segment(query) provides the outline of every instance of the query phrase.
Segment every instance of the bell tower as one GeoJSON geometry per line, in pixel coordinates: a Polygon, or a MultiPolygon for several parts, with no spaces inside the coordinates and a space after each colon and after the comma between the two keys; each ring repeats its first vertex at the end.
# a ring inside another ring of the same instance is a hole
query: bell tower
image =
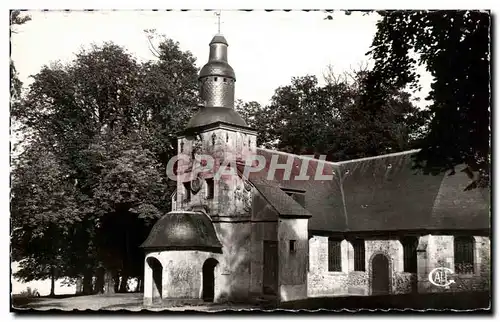
{"type": "Polygon", "coordinates": [[[250,128],[234,108],[235,89],[236,77],[233,69],[228,62],[228,43],[224,36],[218,33],[210,40],[208,61],[202,68],[199,74],[200,98],[202,102],[194,116],[190,120],[182,134],[178,138],[178,154],[183,156],[183,161],[178,163],[182,179],[178,180],[178,190],[176,204],[179,209],[186,210],[195,207],[203,207],[208,213],[212,219],[219,217],[229,218],[242,216],[246,212],[242,209],[241,204],[234,199],[237,194],[239,178],[237,174],[236,164],[245,163],[247,156],[256,154],[256,131],[250,128]],[[204,171],[199,176],[197,156],[210,155],[214,161],[212,172],[204,171]],[[225,173],[234,173],[223,180],[218,180],[216,174],[223,166],[225,173]]]}
{"type": "Polygon", "coordinates": [[[201,94],[201,99],[205,107],[217,107],[234,108],[234,104],[235,82],[236,80],[234,71],[227,61],[227,53],[228,45],[225,37],[217,33],[209,44],[210,48],[208,63],[204,65],[200,72],[199,79],[201,94]]]}
{"type": "Polygon", "coordinates": [[[236,79],[234,69],[228,64],[228,43],[222,34],[215,34],[209,45],[209,59],[199,73],[200,98],[203,102],[178,139],[178,153],[176,209],[186,211],[203,211],[210,217],[218,238],[222,245],[222,253],[216,257],[221,272],[218,276],[216,301],[226,298],[231,299],[248,298],[250,278],[250,255],[252,230],[251,215],[253,190],[250,184],[238,173],[237,165],[245,163],[248,157],[256,154],[256,131],[250,128],[234,108],[235,86],[236,79]],[[203,158],[210,155],[213,165],[203,164],[203,158]],[[217,174],[221,172],[225,172],[221,177],[217,174]],[[207,165],[209,169],[200,170],[207,165]]]}

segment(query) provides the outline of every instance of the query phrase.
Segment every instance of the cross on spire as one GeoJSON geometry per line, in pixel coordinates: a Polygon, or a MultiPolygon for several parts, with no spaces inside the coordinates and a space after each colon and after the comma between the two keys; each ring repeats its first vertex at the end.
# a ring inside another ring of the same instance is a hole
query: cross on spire
{"type": "Polygon", "coordinates": [[[218,10],[220,11],[214,13],[217,17],[218,32],[220,35],[220,27],[221,23],[220,18],[221,14],[221,10],[218,10]]]}

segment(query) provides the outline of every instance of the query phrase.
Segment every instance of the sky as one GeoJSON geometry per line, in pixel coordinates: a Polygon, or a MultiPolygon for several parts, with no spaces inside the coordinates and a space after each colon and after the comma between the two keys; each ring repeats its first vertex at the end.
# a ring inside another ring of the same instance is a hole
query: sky
{"type": "MultiPolygon", "coordinates": [[[[367,15],[357,12],[347,15],[340,11],[333,12],[333,20],[325,20],[326,12],[280,11],[267,12],[263,11],[221,11],[221,31],[229,43],[228,56],[229,62],[236,72],[236,99],[247,101],[256,101],[263,105],[268,103],[277,87],[290,84],[292,76],[316,75],[321,82],[328,65],[332,65],[335,72],[340,73],[370,62],[365,54],[369,49],[376,30],[376,24],[379,17],[376,13],[367,15]]],[[[192,52],[197,59],[197,66],[201,68],[208,58],[209,42],[217,30],[217,18],[213,12],[197,10],[184,12],[178,11],[97,11],[93,12],[77,11],[30,11],[31,21],[19,27],[11,39],[12,56],[21,79],[26,86],[32,80],[28,77],[37,73],[43,65],[59,60],[68,63],[81,48],[88,48],[91,43],[101,44],[106,41],[111,41],[125,48],[139,60],[155,59],[149,49],[144,29],[153,29],[180,43],[180,49],[192,52]]],[[[424,97],[429,85],[423,80],[424,92],[418,97],[424,97]]]]}
{"type": "MultiPolygon", "coordinates": [[[[338,11],[332,14],[333,20],[325,20],[326,12],[280,11],[266,12],[222,11],[220,27],[229,44],[228,59],[236,74],[236,99],[247,101],[256,101],[263,105],[268,103],[277,87],[289,84],[293,76],[316,75],[321,82],[328,65],[333,66],[334,71],[338,73],[355,69],[361,64],[370,64],[365,54],[369,49],[376,30],[376,24],[379,18],[377,14],[364,15],[354,11],[350,16],[338,11]]],[[[15,28],[17,32],[11,36],[11,58],[14,62],[20,78],[26,87],[31,81],[30,76],[38,73],[42,66],[54,61],[70,62],[81,48],[88,48],[91,43],[100,44],[109,40],[127,49],[134,56],[142,61],[155,59],[148,48],[148,42],[143,29],[153,29],[180,43],[180,49],[191,52],[197,60],[197,67],[202,67],[208,60],[210,40],[217,31],[217,19],[214,12],[195,10],[186,12],[176,11],[97,11],[93,12],[77,11],[51,11],[47,12],[35,11],[27,12],[33,20],[15,28]]],[[[24,290],[29,286],[37,288],[42,295],[49,293],[50,281],[23,284],[12,280],[14,294],[24,290]]],[[[424,89],[417,97],[424,98],[428,90],[430,77],[425,74],[421,84],[424,89]]],[[[73,293],[75,288],[64,288],[57,285],[56,293],[73,293]]]]}

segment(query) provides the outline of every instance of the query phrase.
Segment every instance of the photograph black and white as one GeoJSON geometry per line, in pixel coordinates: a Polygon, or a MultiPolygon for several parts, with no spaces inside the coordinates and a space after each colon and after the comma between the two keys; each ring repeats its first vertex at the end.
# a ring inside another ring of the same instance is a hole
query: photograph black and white
{"type": "Polygon", "coordinates": [[[10,310],[19,313],[26,312],[88,310],[142,312],[146,311],[205,312],[249,311],[338,312],[442,311],[491,313],[492,282],[491,157],[491,79],[492,15],[488,10],[206,10],[10,10],[10,310]]]}

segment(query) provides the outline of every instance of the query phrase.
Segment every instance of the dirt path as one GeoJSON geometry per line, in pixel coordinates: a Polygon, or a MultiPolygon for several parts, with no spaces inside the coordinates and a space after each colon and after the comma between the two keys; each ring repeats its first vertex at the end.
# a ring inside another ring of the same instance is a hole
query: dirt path
{"type": "Polygon", "coordinates": [[[172,311],[182,311],[186,310],[201,311],[239,310],[255,309],[256,308],[248,305],[209,304],[200,301],[178,300],[173,300],[160,307],[144,307],[143,302],[143,294],[139,293],[133,293],[129,294],[98,295],[78,296],[56,299],[46,298],[39,298],[27,304],[18,306],[14,304],[14,308],[21,309],[32,309],[43,310],[57,309],[66,311],[79,310],[122,310],[139,311],[145,309],[153,311],[160,311],[166,309],[172,311]]]}

